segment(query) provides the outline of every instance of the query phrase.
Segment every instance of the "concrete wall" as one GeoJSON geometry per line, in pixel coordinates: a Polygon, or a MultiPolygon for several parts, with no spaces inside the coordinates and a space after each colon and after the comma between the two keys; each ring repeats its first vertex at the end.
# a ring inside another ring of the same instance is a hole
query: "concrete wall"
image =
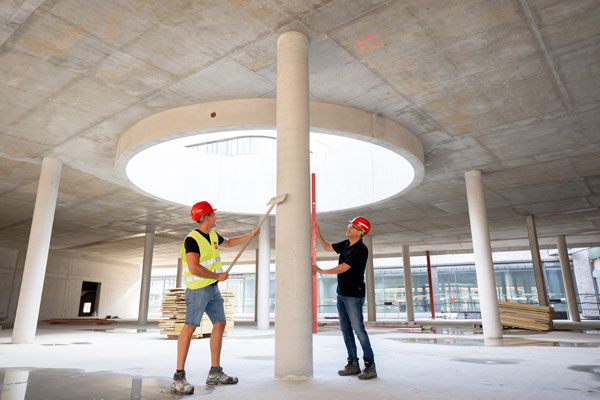
{"type": "MultiPolygon", "coordinates": [[[[98,316],[117,315],[121,318],[133,319],[137,318],[140,288],[141,267],[136,265],[103,261],[65,254],[59,254],[51,251],[48,260],[39,316],[40,320],[51,318],[68,318],[77,317],[83,281],[100,282],[100,299],[98,307],[98,316]]],[[[7,318],[10,325],[14,322],[25,258],[25,249],[19,249],[0,246],[0,318],[7,318]]]]}

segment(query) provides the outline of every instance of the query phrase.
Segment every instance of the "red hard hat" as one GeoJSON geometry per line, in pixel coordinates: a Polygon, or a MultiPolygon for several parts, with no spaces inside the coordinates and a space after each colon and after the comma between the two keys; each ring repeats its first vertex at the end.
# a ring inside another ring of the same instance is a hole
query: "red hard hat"
{"type": "Polygon", "coordinates": [[[208,213],[216,211],[207,201],[202,201],[194,204],[191,209],[191,216],[194,221],[199,221],[202,217],[204,215],[208,213]]]}
{"type": "Polygon", "coordinates": [[[350,223],[362,229],[363,230],[365,235],[369,235],[368,234],[371,228],[370,222],[365,218],[360,216],[358,216],[351,220],[350,223]]]}

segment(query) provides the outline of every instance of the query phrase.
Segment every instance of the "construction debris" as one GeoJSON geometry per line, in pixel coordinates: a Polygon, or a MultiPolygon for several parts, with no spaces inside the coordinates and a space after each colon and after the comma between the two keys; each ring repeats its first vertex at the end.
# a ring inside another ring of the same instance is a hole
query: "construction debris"
{"type": "Polygon", "coordinates": [[[500,318],[502,325],[510,327],[520,328],[539,331],[548,331],[553,329],[553,321],[555,314],[553,307],[548,307],[525,304],[503,302],[499,302],[500,318]]]}
{"type": "MultiPolygon", "coordinates": [[[[185,289],[169,289],[164,295],[161,311],[163,318],[159,321],[160,333],[166,335],[170,339],[177,339],[185,324],[186,314],[185,289]]],[[[233,301],[234,295],[232,290],[221,289],[221,294],[224,300],[224,304],[226,320],[225,333],[233,329],[234,325],[233,316],[233,301]]],[[[212,323],[206,313],[204,313],[201,320],[200,325],[194,332],[192,338],[209,337],[212,330],[212,323]]]]}

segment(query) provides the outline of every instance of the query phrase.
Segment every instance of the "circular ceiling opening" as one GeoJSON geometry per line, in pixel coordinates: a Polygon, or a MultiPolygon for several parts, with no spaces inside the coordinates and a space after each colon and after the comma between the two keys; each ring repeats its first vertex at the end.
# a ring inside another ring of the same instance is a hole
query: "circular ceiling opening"
{"type": "MultiPolygon", "coordinates": [[[[131,157],[126,165],[125,172],[130,181],[141,190],[159,198],[189,206],[200,200],[207,200],[220,211],[253,214],[264,214],[266,202],[276,195],[276,131],[272,129],[223,131],[197,134],[163,142],[144,149],[131,157]]],[[[324,212],[354,208],[384,200],[404,190],[415,181],[415,171],[410,162],[400,154],[373,143],[333,134],[310,132],[310,158],[311,172],[316,174],[317,211],[324,212]]]]}
{"type": "MultiPolygon", "coordinates": [[[[188,206],[205,199],[222,212],[263,215],[267,201],[278,195],[276,185],[277,164],[276,111],[276,99],[256,99],[236,99],[192,104],[166,110],[150,115],[134,124],[122,134],[117,145],[115,167],[117,175],[132,183],[135,189],[160,199],[188,206]]],[[[424,177],[424,159],[422,146],[417,136],[404,127],[380,115],[350,107],[318,102],[310,102],[310,167],[316,178],[317,211],[321,213],[362,207],[395,197],[418,185],[424,177]]]]}

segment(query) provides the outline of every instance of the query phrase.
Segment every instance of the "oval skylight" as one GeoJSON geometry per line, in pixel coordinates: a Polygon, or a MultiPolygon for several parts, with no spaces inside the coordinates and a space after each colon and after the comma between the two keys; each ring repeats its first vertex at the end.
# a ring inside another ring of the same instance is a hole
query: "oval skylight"
{"type": "MultiPolygon", "coordinates": [[[[126,176],[140,189],[159,198],[189,206],[198,201],[207,200],[220,211],[237,213],[262,214],[266,211],[265,203],[276,194],[276,130],[239,130],[235,131],[205,133],[167,141],[150,147],[134,155],[126,165],[126,176]]],[[[317,212],[325,212],[353,208],[383,200],[400,192],[410,185],[416,176],[411,164],[398,153],[372,143],[343,136],[310,132],[311,170],[316,176],[317,212]]]]}

